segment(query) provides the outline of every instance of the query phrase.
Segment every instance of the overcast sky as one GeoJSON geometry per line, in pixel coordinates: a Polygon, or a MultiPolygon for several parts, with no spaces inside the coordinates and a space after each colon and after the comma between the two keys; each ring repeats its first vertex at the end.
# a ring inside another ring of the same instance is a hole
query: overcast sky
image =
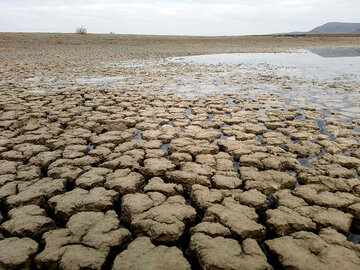
{"type": "Polygon", "coordinates": [[[330,21],[345,22],[360,22],[360,0],[224,0],[220,1],[210,0],[185,0],[181,1],[169,0],[152,1],[148,0],[119,1],[111,0],[100,1],[94,0],[68,0],[62,1],[50,0],[0,0],[0,32],[74,32],[76,27],[83,26],[87,28],[89,33],[109,33],[110,31],[121,34],[163,34],[186,35],[234,35],[263,34],[296,31],[308,31],[315,27],[330,21]]]}

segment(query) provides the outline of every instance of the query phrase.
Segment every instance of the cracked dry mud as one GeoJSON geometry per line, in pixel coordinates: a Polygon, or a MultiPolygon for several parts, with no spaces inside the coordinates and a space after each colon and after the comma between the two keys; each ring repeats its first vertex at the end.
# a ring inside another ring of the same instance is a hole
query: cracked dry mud
{"type": "MultiPolygon", "coordinates": [[[[357,269],[360,264],[360,119],[325,106],[313,106],[295,94],[290,102],[284,97],[298,87],[317,87],[327,92],[331,83],[309,82],[285,76],[261,75],[258,70],[242,70],[241,66],[182,64],[164,61],[162,57],[188,54],[169,41],[164,54],[162,45],[157,49],[147,42],[138,52],[124,40],[122,53],[111,45],[106,52],[95,36],[61,36],[56,44],[49,35],[40,36],[41,44],[25,35],[6,39],[0,34],[0,45],[10,49],[0,51],[0,269],[328,269],[357,269]],[[277,87],[275,92],[259,92],[265,83],[277,87]],[[22,44],[22,37],[29,46],[26,50],[22,44]]],[[[336,90],[342,95],[345,88],[352,89],[353,96],[360,93],[359,83],[336,79],[336,90]]],[[[270,45],[253,48],[246,42],[243,51],[275,51],[270,45]]],[[[231,41],[221,41],[224,45],[223,51],[232,51],[231,41]]],[[[281,41],[272,41],[288,49],[282,42],[293,42],[290,36],[281,41]]],[[[204,53],[218,51],[205,43],[204,53]]],[[[352,43],[344,38],[345,47],[352,43]]],[[[147,40],[144,36],[136,42],[147,40]]]]}

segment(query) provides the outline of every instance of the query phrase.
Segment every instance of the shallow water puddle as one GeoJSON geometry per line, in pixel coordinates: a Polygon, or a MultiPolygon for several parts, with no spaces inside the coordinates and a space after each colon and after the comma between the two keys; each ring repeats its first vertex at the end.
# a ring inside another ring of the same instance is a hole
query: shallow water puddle
{"type": "MultiPolygon", "coordinates": [[[[360,94],[358,90],[360,86],[360,52],[356,49],[330,49],[317,51],[302,50],[286,53],[252,53],[230,54],[202,55],[168,59],[171,62],[202,67],[207,66],[210,77],[203,76],[201,82],[185,78],[173,88],[169,86],[171,90],[177,90],[180,95],[188,97],[192,95],[215,93],[237,93],[241,96],[255,98],[256,96],[270,94],[286,100],[283,104],[293,106],[318,106],[325,109],[332,109],[339,112],[348,119],[357,119],[359,114],[360,94]]],[[[229,102],[228,106],[235,106],[233,102],[229,102]]]]}
{"type": "Polygon", "coordinates": [[[318,79],[345,75],[359,77],[360,63],[360,53],[358,49],[321,49],[317,50],[301,50],[285,53],[244,53],[224,54],[202,55],[177,58],[172,58],[171,61],[178,62],[201,64],[214,65],[223,64],[228,65],[257,66],[263,69],[271,70],[284,75],[296,75],[300,77],[318,79]],[[274,67],[277,69],[269,69],[269,67],[274,67]]]}

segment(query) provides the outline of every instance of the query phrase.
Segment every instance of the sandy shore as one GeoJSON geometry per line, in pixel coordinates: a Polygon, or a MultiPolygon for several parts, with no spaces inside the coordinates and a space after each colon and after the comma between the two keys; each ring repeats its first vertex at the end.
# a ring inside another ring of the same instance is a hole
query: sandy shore
{"type": "Polygon", "coordinates": [[[301,49],[360,48],[360,36],[298,36],[195,37],[112,35],[36,34],[0,34],[0,268],[11,269],[268,269],[356,269],[360,264],[360,116],[360,81],[346,76],[315,80],[281,73],[274,67],[211,65],[171,61],[169,57],[219,53],[252,52],[285,52],[301,49]]]}

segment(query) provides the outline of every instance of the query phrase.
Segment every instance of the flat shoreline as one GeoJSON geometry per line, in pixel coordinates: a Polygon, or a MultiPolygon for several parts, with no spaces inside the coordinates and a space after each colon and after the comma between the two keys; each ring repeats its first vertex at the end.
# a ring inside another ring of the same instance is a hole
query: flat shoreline
{"type": "Polygon", "coordinates": [[[69,57],[72,52],[76,51],[79,55],[72,55],[73,59],[78,56],[85,57],[84,52],[91,59],[104,59],[108,57],[113,57],[117,59],[128,59],[159,58],[163,57],[220,53],[263,52],[281,52],[298,49],[329,48],[341,47],[348,48],[360,48],[360,35],[296,35],[240,36],[210,37],[182,36],[161,36],[139,35],[95,34],[78,35],[74,34],[30,33],[0,33],[0,59],[5,56],[10,57],[8,51],[12,55],[24,52],[30,53],[34,51],[42,51],[43,58],[49,57],[49,53],[55,53],[61,56],[65,56],[69,57]]]}

